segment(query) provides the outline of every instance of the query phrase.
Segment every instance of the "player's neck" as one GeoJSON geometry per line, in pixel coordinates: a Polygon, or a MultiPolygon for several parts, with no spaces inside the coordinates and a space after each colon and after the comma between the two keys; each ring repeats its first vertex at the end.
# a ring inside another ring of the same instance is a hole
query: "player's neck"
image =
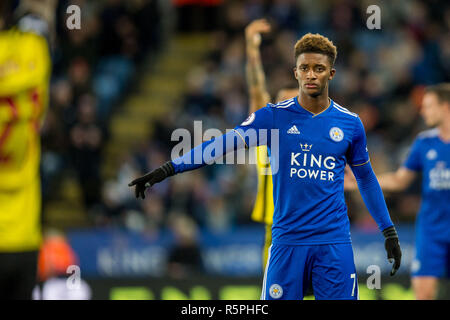
{"type": "Polygon", "coordinates": [[[322,95],[315,97],[300,92],[299,94],[298,101],[301,106],[308,111],[312,113],[316,114],[320,113],[329,107],[330,103],[330,100],[328,96],[328,92],[324,92],[322,95]]]}

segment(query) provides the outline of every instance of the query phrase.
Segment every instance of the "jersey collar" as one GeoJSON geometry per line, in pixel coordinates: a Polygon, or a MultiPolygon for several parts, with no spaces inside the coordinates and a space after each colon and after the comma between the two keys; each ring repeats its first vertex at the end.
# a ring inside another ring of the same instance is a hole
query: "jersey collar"
{"type": "Polygon", "coordinates": [[[299,110],[301,112],[311,116],[311,118],[314,118],[320,115],[323,115],[331,110],[333,105],[334,105],[334,101],[330,98],[329,99],[329,104],[327,108],[320,112],[316,114],[311,112],[307,110],[301,106],[298,100],[299,96],[296,96],[294,100],[296,105],[298,111],[299,110]]]}

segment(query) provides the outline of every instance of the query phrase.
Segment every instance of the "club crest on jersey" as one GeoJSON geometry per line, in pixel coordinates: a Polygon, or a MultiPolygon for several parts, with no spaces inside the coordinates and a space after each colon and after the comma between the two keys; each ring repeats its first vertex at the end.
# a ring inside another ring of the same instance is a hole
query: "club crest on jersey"
{"type": "Polygon", "coordinates": [[[330,137],[333,141],[338,142],[342,141],[344,137],[344,133],[343,132],[340,128],[336,127],[334,127],[330,129],[329,133],[330,137]]]}
{"type": "Polygon", "coordinates": [[[273,284],[269,289],[269,293],[272,298],[277,299],[281,298],[283,294],[283,290],[281,286],[277,284],[273,284]]]}
{"type": "Polygon", "coordinates": [[[254,121],[255,117],[255,113],[253,113],[243,122],[242,122],[241,126],[246,126],[250,124],[254,121]]]}

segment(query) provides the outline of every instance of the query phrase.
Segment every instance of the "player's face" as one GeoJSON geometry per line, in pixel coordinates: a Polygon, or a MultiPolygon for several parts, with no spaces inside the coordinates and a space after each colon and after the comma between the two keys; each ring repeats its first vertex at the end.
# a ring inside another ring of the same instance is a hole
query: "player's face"
{"type": "Polygon", "coordinates": [[[429,92],[424,95],[422,103],[421,114],[425,121],[426,125],[431,127],[439,125],[444,117],[443,116],[443,108],[445,108],[444,103],[440,103],[438,97],[435,93],[429,92]]]}
{"type": "Polygon", "coordinates": [[[298,94],[298,89],[288,88],[290,89],[281,89],[277,94],[276,98],[276,102],[279,102],[287,100],[297,96],[298,94]]]}
{"type": "Polygon", "coordinates": [[[303,53],[298,57],[294,71],[295,77],[298,81],[300,90],[306,94],[315,97],[320,96],[328,86],[328,82],[333,78],[335,71],[331,66],[328,56],[318,53],[303,53]]]}

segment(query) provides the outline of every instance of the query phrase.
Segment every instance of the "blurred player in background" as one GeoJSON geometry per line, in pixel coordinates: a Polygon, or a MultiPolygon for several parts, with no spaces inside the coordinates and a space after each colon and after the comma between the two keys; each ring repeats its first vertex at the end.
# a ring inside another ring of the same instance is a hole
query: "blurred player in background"
{"type": "MultiPolygon", "coordinates": [[[[246,66],[246,76],[249,93],[250,114],[256,112],[261,106],[265,106],[271,101],[270,96],[267,90],[264,70],[262,65],[260,49],[261,39],[261,33],[265,33],[270,32],[271,28],[270,24],[264,19],[260,19],[254,21],[247,26],[245,31],[247,63],[246,66]]],[[[268,150],[266,146],[260,146],[255,148],[257,164],[257,170],[258,184],[257,195],[251,218],[255,221],[265,224],[265,239],[263,251],[263,268],[264,270],[268,256],[268,250],[272,242],[271,230],[273,219],[274,206],[273,195],[273,188],[268,150]]],[[[296,87],[281,89],[277,94],[276,101],[279,102],[295,97],[299,91],[296,87]]]]}
{"type": "Polygon", "coordinates": [[[359,117],[331,100],[328,94],[329,82],[335,74],[334,64],[338,50],[329,39],[321,35],[305,34],[294,46],[295,62],[294,75],[298,82],[298,96],[276,104],[269,104],[253,113],[240,125],[223,135],[205,142],[178,158],[167,162],[157,169],[128,183],[135,188],[135,196],[145,198],[145,189],[175,174],[200,168],[213,163],[228,153],[240,149],[266,145],[271,152],[270,159],[274,192],[274,209],[272,232],[272,241],[265,273],[261,299],[302,300],[307,289],[311,283],[316,299],[358,299],[358,288],[350,232],[350,226],[344,196],[344,171],[346,163],[350,164],[353,172],[357,178],[359,189],[368,209],[385,237],[385,246],[389,261],[393,263],[391,275],[395,274],[401,264],[401,253],[397,233],[389,215],[382,192],[369,160],[364,127],[359,117]],[[261,130],[273,130],[279,134],[279,139],[261,135],[261,130]]]}
{"type": "MultiPolygon", "coordinates": [[[[420,172],[422,173],[422,201],[421,208],[416,221],[416,255],[412,265],[412,286],[417,299],[437,299],[439,277],[450,276],[450,159],[450,83],[443,83],[426,88],[422,103],[421,114],[427,126],[436,127],[420,133],[413,144],[408,157],[404,163],[397,171],[383,174],[379,176],[379,182],[383,190],[391,192],[401,192],[408,188],[420,172]]],[[[352,190],[356,189],[356,184],[348,182],[345,189],[352,190]]]]}
{"type": "Polygon", "coordinates": [[[56,4],[55,0],[22,1],[14,13],[13,1],[0,1],[0,8],[0,299],[31,299],[31,294],[36,281],[38,251],[41,243],[41,199],[39,169],[40,157],[40,129],[47,106],[51,65],[49,46],[47,40],[50,35],[51,21],[56,4]]]}

